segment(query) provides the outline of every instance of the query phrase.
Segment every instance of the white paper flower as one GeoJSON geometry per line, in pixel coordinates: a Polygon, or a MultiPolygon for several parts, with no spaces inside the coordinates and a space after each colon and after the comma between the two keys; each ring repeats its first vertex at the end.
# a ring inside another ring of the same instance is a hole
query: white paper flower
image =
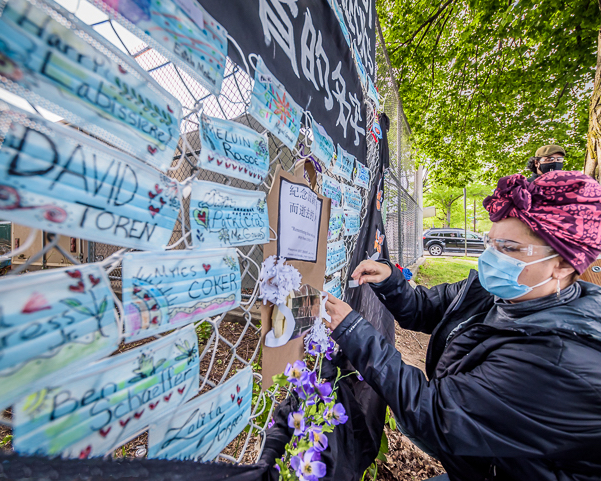
{"type": "Polygon", "coordinates": [[[299,289],[301,284],[301,274],[295,267],[285,264],[286,258],[277,259],[275,255],[269,257],[262,263],[262,267],[260,275],[260,291],[265,305],[268,301],[276,305],[283,304],[290,291],[299,289]]]}

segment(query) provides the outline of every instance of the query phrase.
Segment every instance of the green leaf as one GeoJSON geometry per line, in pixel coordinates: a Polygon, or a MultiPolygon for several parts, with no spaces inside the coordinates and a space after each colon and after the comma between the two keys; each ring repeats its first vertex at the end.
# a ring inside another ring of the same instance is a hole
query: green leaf
{"type": "Polygon", "coordinates": [[[276,375],[272,376],[272,379],[274,383],[279,385],[282,386],[286,386],[290,384],[287,379],[287,376],[283,373],[276,375]]]}
{"type": "Polygon", "coordinates": [[[94,314],[86,307],[81,304],[82,303],[75,299],[65,299],[60,302],[62,302],[66,304],[76,311],[89,316],[94,316],[94,314]]]}
{"type": "Polygon", "coordinates": [[[99,308],[98,315],[100,317],[102,317],[106,310],[108,305],[108,300],[107,302],[106,296],[101,303],[99,308]]]}

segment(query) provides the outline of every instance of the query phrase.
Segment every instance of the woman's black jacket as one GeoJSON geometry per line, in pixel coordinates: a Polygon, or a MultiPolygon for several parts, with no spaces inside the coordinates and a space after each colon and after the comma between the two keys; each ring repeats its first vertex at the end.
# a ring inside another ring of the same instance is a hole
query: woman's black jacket
{"type": "Polygon", "coordinates": [[[437,456],[453,480],[509,479],[514,480],[601,480],[601,287],[580,281],[581,296],[569,303],[489,325],[481,322],[494,305],[494,297],[481,287],[476,271],[471,271],[467,280],[454,284],[443,284],[430,289],[419,287],[413,290],[394,267],[392,276],[373,289],[403,328],[431,334],[426,361],[427,379],[422,371],[403,362],[401,354],[354,310],[333,332],[333,337],[367,382],[387,401],[404,430],[437,456]]]}

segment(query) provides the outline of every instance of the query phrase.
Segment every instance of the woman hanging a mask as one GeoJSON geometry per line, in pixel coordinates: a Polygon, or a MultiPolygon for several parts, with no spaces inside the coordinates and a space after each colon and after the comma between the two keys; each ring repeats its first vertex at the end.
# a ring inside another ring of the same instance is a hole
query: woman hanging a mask
{"type": "Polygon", "coordinates": [[[403,328],[432,334],[426,360],[426,373],[403,362],[402,355],[365,320],[342,301],[330,296],[325,308],[332,318],[333,338],[365,379],[390,405],[403,431],[442,462],[451,480],[584,480],[601,479],[601,314],[601,287],[576,280],[601,252],[601,185],[579,172],[554,171],[540,176],[532,184],[519,174],[500,179],[494,194],[483,201],[493,223],[478,265],[479,272],[472,270],[467,279],[458,283],[412,289],[399,270],[386,261],[363,261],[351,276],[361,284],[367,282],[403,328]]]}
{"type": "Polygon", "coordinates": [[[528,180],[532,182],[541,175],[553,171],[562,170],[565,157],[565,151],[561,146],[555,145],[546,145],[537,150],[534,157],[530,157],[527,164],[527,168],[534,173],[528,180]]]}

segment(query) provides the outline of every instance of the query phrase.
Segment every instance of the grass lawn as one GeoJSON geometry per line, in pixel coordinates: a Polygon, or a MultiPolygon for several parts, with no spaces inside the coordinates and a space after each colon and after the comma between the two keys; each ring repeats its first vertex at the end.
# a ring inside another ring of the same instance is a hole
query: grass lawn
{"type": "Polygon", "coordinates": [[[454,283],[462,280],[468,277],[470,269],[477,269],[477,263],[478,259],[473,257],[439,257],[426,259],[425,263],[419,267],[419,270],[415,280],[417,284],[421,284],[430,287],[443,283],[454,283]]]}

